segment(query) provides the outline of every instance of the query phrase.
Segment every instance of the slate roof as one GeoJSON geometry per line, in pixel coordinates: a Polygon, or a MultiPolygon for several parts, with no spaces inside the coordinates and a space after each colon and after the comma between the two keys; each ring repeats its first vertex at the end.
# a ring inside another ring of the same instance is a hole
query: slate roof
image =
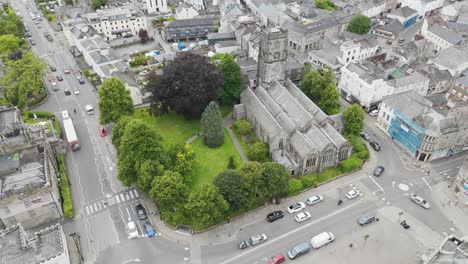
{"type": "Polygon", "coordinates": [[[455,47],[451,47],[446,49],[441,50],[433,61],[433,62],[442,66],[448,69],[452,69],[453,70],[458,68],[462,64],[466,64],[468,68],[468,52],[465,50],[459,49],[455,47]]]}
{"type": "Polygon", "coordinates": [[[320,32],[329,28],[336,27],[340,25],[339,21],[336,19],[332,17],[327,17],[320,20],[307,24],[303,25],[295,21],[293,22],[286,23],[285,27],[290,30],[294,30],[293,31],[302,33],[303,35],[307,35],[315,33],[320,32]]]}
{"type": "Polygon", "coordinates": [[[454,45],[456,45],[460,43],[463,39],[463,37],[457,33],[450,30],[437,24],[434,24],[428,28],[428,31],[438,36],[448,42],[454,45]]]}
{"type": "Polygon", "coordinates": [[[407,6],[404,6],[404,7],[396,9],[395,9],[388,15],[392,15],[402,17],[406,19],[410,18],[416,15],[417,15],[417,11],[407,6]]]}
{"type": "Polygon", "coordinates": [[[219,20],[217,17],[212,16],[209,16],[205,17],[199,17],[191,19],[186,19],[174,20],[168,23],[169,24],[165,27],[168,28],[189,27],[198,26],[210,25],[211,26],[216,24],[219,20]]]}
{"type": "Polygon", "coordinates": [[[399,33],[403,31],[403,25],[396,19],[393,20],[393,21],[388,24],[381,26],[377,26],[376,29],[379,29],[394,33],[399,33]]]}
{"type": "Polygon", "coordinates": [[[403,114],[409,118],[412,119],[419,116],[429,109],[433,105],[422,96],[414,92],[410,91],[404,93],[396,94],[383,97],[382,102],[389,106],[390,108],[397,109],[403,114]]]}
{"type": "Polygon", "coordinates": [[[458,17],[456,22],[459,24],[461,24],[468,25],[468,5],[466,5],[461,8],[461,9],[458,17]]]}

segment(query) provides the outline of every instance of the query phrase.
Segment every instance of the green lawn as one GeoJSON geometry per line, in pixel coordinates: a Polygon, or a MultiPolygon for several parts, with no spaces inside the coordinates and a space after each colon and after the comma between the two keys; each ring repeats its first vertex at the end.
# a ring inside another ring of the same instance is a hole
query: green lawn
{"type": "Polygon", "coordinates": [[[194,190],[198,189],[204,184],[211,183],[216,176],[227,168],[228,161],[230,156],[234,156],[238,168],[242,162],[240,157],[226,130],[224,130],[225,142],[220,148],[208,148],[203,143],[203,139],[201,136],[191,144],[196,154],[196,164],[194,167],[192,181],[190,187],[194,190]]]}
{"type": "Polygon", "coordinates": [[[199,119],[187,120],[183,116],[179,115],[174,112],[171,112],[162,116],[155,117],[150,115],[147,111],[148,108],[144,108],[142,109],[137,109],[134,114],[135,117],[143,120],[157,131],[163,139],[163,143],[164,147],[168,148],[169,146],[184,142],[197,133],[195,132],[200,130],[200,123],[199,119]]]}

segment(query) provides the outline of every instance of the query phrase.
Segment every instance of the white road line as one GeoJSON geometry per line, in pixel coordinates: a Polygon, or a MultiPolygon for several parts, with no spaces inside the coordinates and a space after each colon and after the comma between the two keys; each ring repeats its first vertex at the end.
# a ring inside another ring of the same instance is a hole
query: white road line
{"type": "Polygon", "coordinates": [[[94,203],[94,208],[96,212],[98,211],[98,207],[96,203],[94,203]]]}
{"type": "Polygon", "coordinates": [[[133,192],[131,191],[129,191],[129,194],[132,200],[134,197],[133,192]]]}
{"type": "Polygon", "coordinates": [[[250,250],[237,255],[221,263],[222,264],[226,264],[238,259],[239,258],[251,253],[254,251],[258,250],[274,242],[282,239],[285,237],[302,230],[311,226],[319,222],[336,215],[355,206],[362,203],[359,202],[343,208],[332,213],[307,224],[303,225],[300,227],[273,239],[266,241],[266,242],[251,249],[250,250]]]}
{"type": "Polygon", "coordinates": [[[136,189],[133,190],[133,191],[135,195],[135,197],[137,197],[138,199],[139,195],[136,189]]]}
{"type": "Polygon", "coordinates": [[[129,200],[130,200],[130,195],[129,197],[128,193],[124,194],[126,195],[126,199],[129,200]]]}
{"type": "Polygon", "coordinates": [[[89,206],[90,210],[91,215],[94,211],[93,208],[93,206],[92,205],[89,206]]]}
{"type": "Polygon", "coordinates": [[[116,195],[115,198],[117,203],[120,203],[119,195],[116,195]]]}
{"type": "Polygon", "coordinates": [[[422,179],[431,191],[432,191],[432,188],[428,182],[423,176],[422,179]]]}
{"type": "Polygon", "coordinates": [[[102,204],[100,203],[98,203],[98,209],[101,210],[102,208],[102,204]]]}
{"type": "Polygon", "coordinates": [[[88,205],[87,207],[86,205],[86,214],[89,215],[90,214],[89,209],[88,205]]]}
{"type": "Polygon", "coordinates": [[[125,197],[123,193],[120,193],[120,197],[122,201],[125,201],[125,197]]]}

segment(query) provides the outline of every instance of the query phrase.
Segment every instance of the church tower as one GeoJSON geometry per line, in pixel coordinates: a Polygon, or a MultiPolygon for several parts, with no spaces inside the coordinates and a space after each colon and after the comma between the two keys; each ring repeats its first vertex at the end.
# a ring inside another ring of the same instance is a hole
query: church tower
{"type": "Polygon", "coordinates": [[[258,68],[257,85],[263,85],[267,87],[275,80],[283,83],[286,78],[287,62],[288,53],[287,52],[287,31],[277,28],[262,28],[258,63],[258,68]]]}

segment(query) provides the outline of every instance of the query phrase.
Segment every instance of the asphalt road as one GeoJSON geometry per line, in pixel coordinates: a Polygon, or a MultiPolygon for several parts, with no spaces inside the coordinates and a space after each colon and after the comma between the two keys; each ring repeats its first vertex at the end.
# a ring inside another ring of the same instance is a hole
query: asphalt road
{"type": "MultiPolygon", "coordinates": [[[[50,99],[36,109],[53,112],[60,117],[63,110],[67,110],[71,113],[81,145],[81,150],[72,153],[67,149],[67,160],[76,215],[75,221],[64,222],[64,229],[67,233],[76,232],[80,233],[83,253],[86,263],[186,263],[264,263],[267,258],[279,253],[285,254],[289,248],[300,242],[307,241],[313,236],[326,230],[335,233],[337,243],[344,241],[356,230],[356,218],[366,212],[380,209],[387,206],[395,206],[408,212],[422,223],[438,233],[453,233],[457,231],[446,217],[436,208],[425,210],[410,202],[408,198],[409,193],[418,193],[431,203],[431,186],[455,174],[463,159],[460,155],[447,160],[436,161],[432,165],[431,172],[428,176],[419,168],[413,166],[411,161],[385,136],[374,126],[375,119],[367,116],[365,130],[382,145],[383,151],[371,154],[377,157],[375,165],[383,165],[386,169],[381,177],[372,177],[372,171],[363,171],[359,176],[352,178],[345,184],[331,187],[321,194],[325,197],[325,201],[306,209],[312,214],[312,218],[300,224],[295,222],[292,215],[287,215],[284,219],[272,224],[266,223],[262,214],[247,224],[226,242],[218,244],[202,243],[196,241],[190,245],[185,245],[161,236],[150,238],[145,236],[135,212],[134,206],[142,201],[137,190],[123,187],[116,177],[116,155],[108,136],[103,138],[98,135],[99,124],[96,92],[91,84],[86,81],[84,85],[80,85],[77,80],[79,73],[73,57],[69,51],[62,31],[52,35],[55,41],[49,42],[43,36],[44,31],[53,32],[48,23],[42,20],[40,29],[32,22],[25,4],[36,10],[32,1],[14,1],[13,6],[20,10],[36,44],[31,49],[59,70],[55,73],[48,73],[54,76],[58,74],[64,76],[64,81],[58,82],[59,91],[54,92],[49,85],[50,99]],[[259,233],[265,233],[270,238],[267,243],[242,251],[237,248],[238,241],[259,233]],[[125,228],[128,221],[135,221],[140,235],[137,239],[130,240],[125,228]],[[364,195],[351,201],[345,200],[344,195],[349,189],[358,189],[364,195]],[[67,96],[63,93],[63,88],[79,89],[80,94],[67,96]],[[93,105],[96,113],[88,116],[83,108],[85,104],[93,105]],[[64,74],[63,68],[72,66],[74,73],[64,74]],[[344,199],[343,205],[337,206],[338,199],[344,199]],[[77,114],[73,114],[73,109],[77,109],[77,114]],[[191,254],[195,250],[199,254],[191,254]]],[[[283,211],[290,204],[282,203],[283,211]]],[[[309,255],[303,261],[313,258],[314,254],[309,255]]]]}

